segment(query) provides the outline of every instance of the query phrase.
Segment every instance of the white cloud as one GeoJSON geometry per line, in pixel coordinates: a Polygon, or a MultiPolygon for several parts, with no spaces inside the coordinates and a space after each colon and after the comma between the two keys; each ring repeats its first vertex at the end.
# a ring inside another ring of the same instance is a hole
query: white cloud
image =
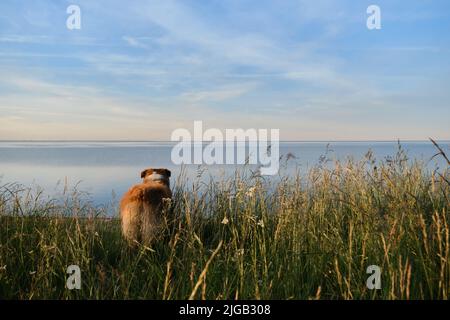
{"type": "Polygon", "coordinates": [[[220,88],[209,90],[192,91],[183,93],[181,96],[182,101],[195,102],[202,102],[223,101],[239,97],[247,93],[256,88],[257,84],[253,83],[247,84],[242,84],[238,86],[225,86],[220,88]]]}
{"type": "Polygon", "coordinates": [[[146,48],[148,47],[139,40],[139,39],[129,36],[123,36],[122,38],[129,46],[139,48],[146,48]]]}
{"type": "Polygon", "coordinates": [[[14,43],[40,43],[40,44],[48,42],[52,39],[52,37],[47,35],[23,35],[11,34],[9,35],[4,35],[0,36],[0,42],[4,42],[9,43],[7,42],[14,43]]]}

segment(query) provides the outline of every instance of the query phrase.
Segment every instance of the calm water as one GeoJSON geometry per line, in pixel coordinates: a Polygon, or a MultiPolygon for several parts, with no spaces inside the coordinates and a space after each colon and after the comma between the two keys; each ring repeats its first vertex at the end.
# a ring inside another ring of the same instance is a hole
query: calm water
{"type": "MultiPolygon", "coordinates": [[[[180,166],[173,165],[170,159],[170,155],[173,144],[161,142],[0,142],[0,185],[9,182],[17,182],[26,186],[41,187],[49,194],[60,192],[65,182],[70,188],[78,184],[78,189],[90,193],[93,201],[98,204],[106,203],[112,201],[114,192],[119,198],[131,185],[140,181],[140,171],[147,167],[166,167],[172,171],[172,184],[180,172],[180,166]]],[[[288,173],[297,170],[304,172],[313,165],[317,164],[319,160],[327,151],[328,142],[286,142],[280,144],[280,155],[294,154],[295,158],[288,161],[287,167],[282,169],[281,173],[288,173]]],[[[397,142],[331,142],[326,156],[331,159],[343,159],[350,157],[361,159],[371,148],[377,160],[394,155],[397,149],[397,142]]],[[[424,160],[430,169],[436,166],[445,167],[444,161],[440,156],[428,161],[436,152],[435,147],[429,142],[405,142],[401,145],[407,152],[409,157],[424,160]]],[[[231,174],[237,167],[233,165],[204,166],[208,174],[218,178],[231,174]]],[[[189,165],[185,168],[188,179],[194,179],[197,174],[198,165],[189,165]]],[[[445,151],[449,151],[449,141],[440,141],[441,145],[445,151]]]]}

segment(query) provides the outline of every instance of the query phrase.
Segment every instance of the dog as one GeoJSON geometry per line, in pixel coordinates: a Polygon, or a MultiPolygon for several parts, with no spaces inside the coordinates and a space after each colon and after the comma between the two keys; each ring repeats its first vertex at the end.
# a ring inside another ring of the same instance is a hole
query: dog
{"type": "Polygon", "coordinates": [[[130,245],[134,245],[138,243],[149,245],[157,236],[160,232],[164,220],[163,215],[164,203],[173,197],[170,187],[170,180],[171,172],[167,169],[161,168],[157,169],[149,168],[141,172],[141,176],[143,182],[132,187],[124,194],[120,204],[120,211],[122,231],[123,236],[130,245]]]}

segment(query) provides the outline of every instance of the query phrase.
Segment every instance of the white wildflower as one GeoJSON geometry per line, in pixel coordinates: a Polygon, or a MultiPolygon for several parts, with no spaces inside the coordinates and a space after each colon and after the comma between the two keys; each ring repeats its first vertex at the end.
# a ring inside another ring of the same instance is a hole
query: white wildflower
{"type": "Polygon", "coordinates": [[[252,186],[254,187],[249,188],[246,193],[246,196],[249,197],[253,197],[255,194],[256,190],[256,186],[252,186]]]}
{"type": "Polygon", "coordinates": [[[264,221],[262,219],[256,224],[259,226],[263,228],[264,228],[265,224],[264,226],[264,221]]]}

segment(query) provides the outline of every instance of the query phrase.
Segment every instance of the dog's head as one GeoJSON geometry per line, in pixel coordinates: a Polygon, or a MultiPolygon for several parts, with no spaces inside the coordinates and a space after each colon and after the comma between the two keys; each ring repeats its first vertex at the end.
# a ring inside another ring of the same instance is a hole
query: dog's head
{"type": "Polygon", "coordinates": [[[142,178],[144,182],[155,181],[160,181],[165,183],[169,186],[169,179],[171,175],[171,174],[170,170],[163,168],[148,168],[141,172],[141,178],[142,178]]]}

